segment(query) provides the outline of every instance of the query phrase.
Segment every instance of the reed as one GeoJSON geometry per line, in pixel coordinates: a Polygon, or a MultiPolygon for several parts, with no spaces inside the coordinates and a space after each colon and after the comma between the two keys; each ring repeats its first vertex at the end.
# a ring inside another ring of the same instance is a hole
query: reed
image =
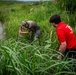
{"type": "MultiPolygon", "coordinates": [[[[54,14],[60,14],[62,20],[72,25],[74,21],[75,23],[75,18],[74,20],[72,19],[73,15],[71,15],[67,14],[67,12],[58,8],[58,5],[54,4],[55,3],[50,2],[34,3],[11,3],[11,5],[8,1],[8,3],[1,2],[3,3],[0,3],[1,16],[5,15],[4,16],[4,18],[1,18],[4,22],[6,34],[6,40],[0,40],[0,75],[62,75],[60,74],[69,75],[75,75],[76,73],[75,71],[76,61],[75,59],[65,60],[57,60],[57,57],[59,53],[58,50],[58,42],[56,38],[56,35],[54,27],[49,23],[49,18],[54,14]],[[40,26],[41,30],[40,43],[42,45],[37,45],[39,44],[35,41],[34,40],[33,45],[29,44],[28,40],[29,38],[29,34],[28,36],[24,35],[24,37],[20,39],[19,38],[18,34],[19,26],[22,24],[20,23],[24,20],[33,20],[40,26]],[[5,14],[1,12],[3,12],[8,12],[5,14]],[[2,10],[3,9],[5,10],[2,10]]],[[[73,26],[74,32],[76,27],[74,27],[73,26]]]]}

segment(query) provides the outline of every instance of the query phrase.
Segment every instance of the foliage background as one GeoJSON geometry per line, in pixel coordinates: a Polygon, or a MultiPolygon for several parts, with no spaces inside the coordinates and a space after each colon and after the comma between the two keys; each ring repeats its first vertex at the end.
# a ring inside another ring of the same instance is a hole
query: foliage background
{"type": "Polygon", "coordinates": [[[51,75],[62,75],[60,74],[69,75],[75,75],[76,73],[75,69],[76,67],[76,61],[75,59],[65,60],[57,60],[57,57],[59,54],[58,50],[59,44],[56,37],[55,29],[49,22],[50,15],[51,16],[55,14],[59,14],[61,16],[62,20],[63,21],[72,26],[73,29],[76,34],[76,26],[75,17],[76,19],[75,13],[68,14],[66,10],[64,8],[60,7],[58,3],[63,1],[59,0],[59,2],[55,0],[56,1],[50,2],[38,2],[34,3],[12,2],[0,2],[0,19],[3,24],[5,28],[5,31],[6,39],[2,40],[0,40],[0,75],[51,75]],[[23,35],[24,37],[20,39],[18,35],[19,26],[22,24],[20,23],[24,20],[33,20],[40,26],[41,30],[40,43],[41,45],[38,44],[37,41],[34,41],[32,46],[28,43],[29,39],[29,35],[23,35]]]}

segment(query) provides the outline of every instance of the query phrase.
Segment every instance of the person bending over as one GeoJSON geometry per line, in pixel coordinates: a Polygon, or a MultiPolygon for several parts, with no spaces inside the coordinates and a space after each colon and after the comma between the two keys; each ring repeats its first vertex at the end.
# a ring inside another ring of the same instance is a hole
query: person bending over
{"type": "Polygon", "coordinates": [[[30,43],[34,40],[39,39],[40,33],[40,28],[34,21],[28,20],[30,21],[22,21],[22,23],[19,29],[19,36],[22,37],[22,34],[29,34],[30,32],[30,43]],[[26,30],[26,32],[22,31],[25,30],[26,30]]]}

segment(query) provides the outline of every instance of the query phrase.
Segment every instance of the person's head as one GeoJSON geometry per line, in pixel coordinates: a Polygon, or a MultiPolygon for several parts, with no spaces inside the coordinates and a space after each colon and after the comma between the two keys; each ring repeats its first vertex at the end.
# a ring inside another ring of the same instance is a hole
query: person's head
{"type": "Polygon", "coordinates": [[[54,25],[56,25],[60,23],[61,21],[61,19],[59,15],[54,15],[51,17],[50,18],[49,22],[53,24],[54,25]]]}
{"type": "Polygon", "coordinates": [[[22,21],[22,26],[28,28],[29,26],[29,25],[26,21],[22,21]]]}

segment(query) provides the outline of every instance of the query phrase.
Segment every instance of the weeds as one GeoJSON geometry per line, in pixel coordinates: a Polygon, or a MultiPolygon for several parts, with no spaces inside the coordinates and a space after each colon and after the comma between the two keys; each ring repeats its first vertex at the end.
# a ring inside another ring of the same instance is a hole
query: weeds
{"type": "MultiPolygon", "coordinates": [[[[75,20],[74,18],[74,20],[70,18],[69,17],[69,15],[67,15],[66,11],[60,10],[56,5],[52,5],[52,3],[50,2],[44,2],[42,3],[34,3],[30,4],[26,3],[17,3],[9,4],[9,5],[5,3],[1,3],[0,9],[2,9],[4,9],[3,12],[7,12],[8,14],[7,18],[5,13],[4,15],[1,10],[1,14],[0,16],[3,21],[4,21],[5,18],[6,35],[6,39],[8,40],[0,41],[0,75],[62,75],[60,74],[69,75],[74,75],[76,74],[74,66],[76,66],[76,61],[75,59],[67,60],[57,60],[57,57],[59,53],[57,49],[58,49],[58,43],[56,37],[55,29],[49,24],[49,17],[54,14],[60,14],[60,17],[61,15],[63,21],[67,21],[69,24],[73,24],[75,20]],[[41,30],[40,43],[42,45],[38,45],[38,44],[35,40],[32,45],[28,43],[29,39],[29,35],[23,35],[23,38],[19,38],[18,34],[19,26],[22,24],[20,23],[24,20],[33,20],[40,26],[41,30]],[[5,5],[8,8],[6,9],[5,9],[5,5]]],[[[72,15],[70,16],[71,17],[72,17],[72,15]]]]}

